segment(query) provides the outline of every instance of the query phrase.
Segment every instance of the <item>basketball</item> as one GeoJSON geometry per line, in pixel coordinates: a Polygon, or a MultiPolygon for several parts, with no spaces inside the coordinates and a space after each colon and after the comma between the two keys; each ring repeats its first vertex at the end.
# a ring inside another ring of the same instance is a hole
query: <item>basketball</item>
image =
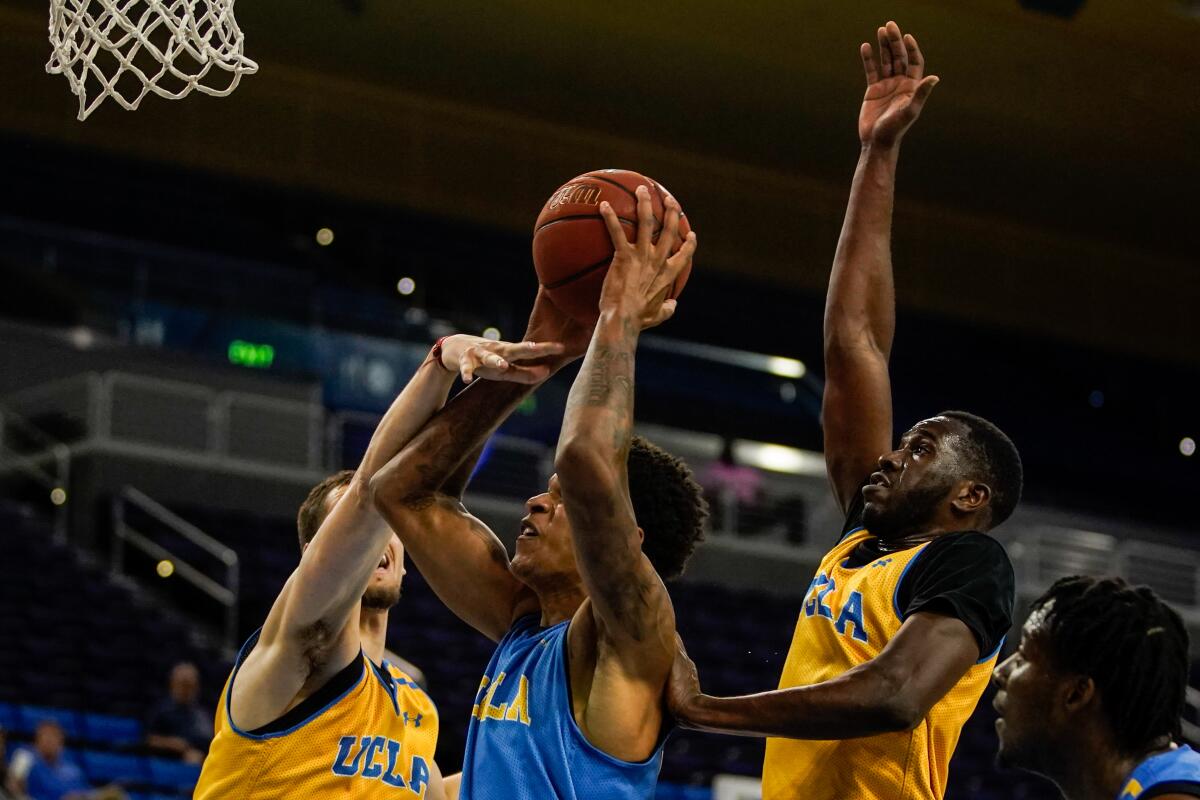
{"type": "MultiPolygon", "coordinates": [[[[574,318],[590,326],[597,318],[600,293],[614,249],[599,208],[601,201],[608,201],[619,218],[629,241],[633,241],[637,233],[637,207],[636,188],[640,185],[648,186],[654,215],[654,241],[658,240],[664,221],[665,200],[672,194],[659,183],[636,172],[617,169],[606,169],[586,173],[574,178],[556,190],[545,204],[536,221],[532,248],[534,265],[541,285],[548,290],[553,303],[574,318]]],[[[678,297],[688,280],[692,265],[688,265],[679,276],[666,299],[678,297]]],[[[678,250],[690,229],[687,218],[681,212],[678,250]]]]}

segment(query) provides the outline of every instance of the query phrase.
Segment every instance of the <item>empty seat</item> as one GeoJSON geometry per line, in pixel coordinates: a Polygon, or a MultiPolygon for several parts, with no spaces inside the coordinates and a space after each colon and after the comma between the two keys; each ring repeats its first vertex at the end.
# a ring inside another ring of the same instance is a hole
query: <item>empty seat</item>
{"type": "Polygon", "coordinates": [[[81,753],[82,766],[92,784],[101,785],[110,783],[131,784],[147,783],[150,775],[145,758],[126,754],[96,751],[85,751],[81,753]]]}
{"type": "Polygon", "coordinates": [[[149,758],[150,783],[159,788],[180,791],[189,791],[196,785],[200,772],[200,766],[163,758],[149,758]]]}
{"type": "Polygon", "coordinates": [[[32,734],[40,722],[48,719],[57,721],[62,728],[67,739],[79,739],[82,734],[80,716],[77,712],[65,709],[30,705],[23,705],[18,707],[17,721],[13,728],[17,732],[28,734],[32,734]]]}
{"type": "Polygon", "coordinates": [[[84,715],[82,720],[83,738],[90,742],[116,747],[132,746],[141,744],[144,738],[143,726],[139,720],[133,718],[106,714],[89,713],[84,715]]]}

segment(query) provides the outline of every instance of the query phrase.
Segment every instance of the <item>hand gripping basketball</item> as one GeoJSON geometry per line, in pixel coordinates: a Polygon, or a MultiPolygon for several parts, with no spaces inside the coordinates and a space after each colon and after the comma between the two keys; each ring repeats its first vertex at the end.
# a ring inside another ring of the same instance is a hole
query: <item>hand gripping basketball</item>
{"type": "Polygon", "coordinates": [[[644,185],[636,189],[637,201],[638,227],[635,241],[629,243],[616,213],[608,202],[601,202],[600,210],[614,247],[614,255],[603,284],[600,300],[600,312],[630,315],[638,320],[642,329],[654,327],[669,319],[675,312],[677,300],[668,298],[677,278],[690,264],[696,248],[696,235],[691,231],[677,253],[671,254],[679,239],[680,207],[673,197],[667,198],[664,229],[657,242],[653,241],[653,211],[649,193],[644,185]]]}

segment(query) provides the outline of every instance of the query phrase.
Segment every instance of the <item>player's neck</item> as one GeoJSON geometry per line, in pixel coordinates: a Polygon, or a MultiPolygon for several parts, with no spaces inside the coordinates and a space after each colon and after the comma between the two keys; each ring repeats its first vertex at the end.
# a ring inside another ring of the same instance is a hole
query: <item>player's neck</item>
{"type": "Polygon", "coordinates": [[[574,616],[586,597],[581,587],[576,584],[561,584],[554,586],[535,589],[541,610],[541,617],[540,626],[549,627],[570,619],[574,616]]]}
{"type": "Polygon", "coordinates": [[[1122,792],[1130,774],[1142,759],[1122,756],[1107,742],[1084,736],[1091,739],[1082,748],[1077,741],[1059,763],[1064,769],[1060,775],[1051,777],[1059,786],[1067,800],[1111,800],[1122,792]]]}
{"type": "Polygon", "coordinates": [[[373,663],[378,664],[382,663],[385,651],[388,615],[388,610],[360,608],[359,621],[359,628],[361,644],[364,653],[373,663]]]}

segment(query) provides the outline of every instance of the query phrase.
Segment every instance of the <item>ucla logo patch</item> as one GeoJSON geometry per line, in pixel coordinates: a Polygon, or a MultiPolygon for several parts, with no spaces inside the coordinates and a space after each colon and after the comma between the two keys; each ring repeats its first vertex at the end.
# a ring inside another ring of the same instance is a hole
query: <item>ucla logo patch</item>
{"type": "Polygon", "coordinates": [[[426,762],[420,755],[410,758],[407,781],[403,775],[402,743],[383,736],[364,735],[360,737],[351,735],[340,737],[339,748],[332,767],[332,773],[342,777],[355,777],[368,780],[379,780],[388,786],[409,791],[422,797],[431,773],[426,762]]]}

